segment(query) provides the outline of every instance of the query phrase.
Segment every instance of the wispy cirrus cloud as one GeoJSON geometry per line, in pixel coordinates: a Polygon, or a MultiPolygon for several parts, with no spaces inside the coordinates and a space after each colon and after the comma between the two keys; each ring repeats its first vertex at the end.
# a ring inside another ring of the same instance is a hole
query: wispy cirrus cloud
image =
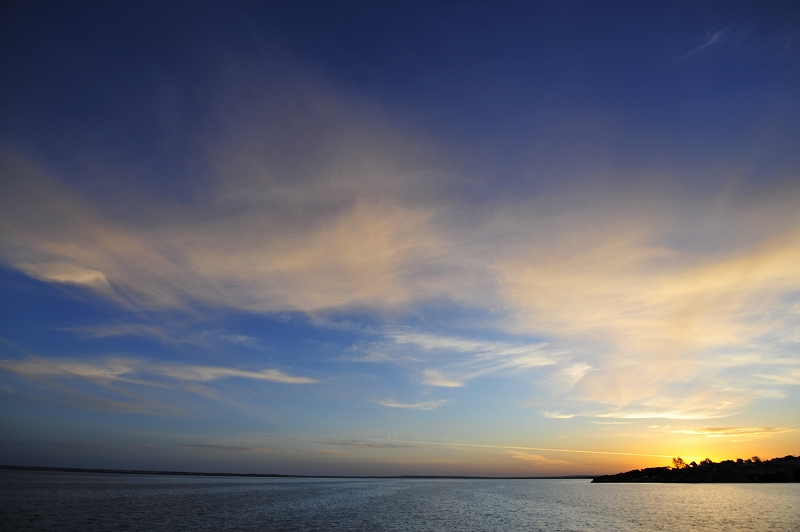
{"type": "Polygon", "coordinates": [[[25,359],[0,359],[0,369],[21,377],[16,388],[9,393],[18,399],[80,409],[141,414],[191,416],[195,409],[196,397],[202,397],[221,405],[225,404],[246,410],[247,405],[233,401],[229,393],[222,391],[223,381],[234,379],[279,383],[286,385],[306,385],[321,382],[317,379],[292,375],[277,369],[250,370],[217,366],[161,363],[129,357],[110,357],[99,359],[52,359],[32,356],[25,359]]]}
{"type": "Polygon", "coordinates": [[[180,446],[183,448],[203,450],[225,452],[249,453],[260,452],[270,452],[269,449],[261,447],[248,447],[235,445],[213,444],[184,444],[180,446]]]}
{"type": "Polygon", "coordinates": [[[418,445],[410,443],[386,441],[346,439],[341,440],[333,440],[325,441],[324,444],[329,445],[370,449],[388,449],[409,448],[418,447],[418,445]]]}
{"type": "Polygon", "coordinates": [[[31,357],[23,360],[0,359],[0,368],[27,377],[70,377],[101,381],[131,381],[146,383],[142,378],[151,377],[164,377],[182,381],[209,382],[225,378],[240,378],[267,381],[288,384],[308,384],[319,383],[316,379],[291,375],[277,369],[249,370],[212,366],[156,363],[130,358],[110,358],[95,361],[58,359],[47,359],[36,357],[31,357]]]}
{"type": "Polygon", "coordinates": [[[547,458],[543,456],[525,452],[512,450],[509,450],[505,453],[517,459],[536,465],[543,466],[558,466],[570,464],[571,462],[567,461],[547,458]]]}
{"type": "Polygon", "coordinates": [[[489,374],[519,372],[555,365],[560,354],[548,348],[547,342],[530,343],[495,341],[427,333],[410,328],[404,328],[383,332],[384,341],[363,342],[349,347],[337,360],[351,362],[388,363],[405,366],[419,376],[419,383],[428,386],[447,388],[462,388],[472,379],[489,374]]]}
{"type": "MultiPolygon", "coordinates": [[[[727,409],[727,405],[723,407],[713,408],[705,407],[669,410],[650,408],[639,408],[632,406],[612,412],[599,412],[595,411],[574,413],[556,412],[542,412],[543,418],[556,419],[571,419],[579,416],[590,418],[636,420],[659,419],[698,420],[723,418],[732,416],[738,412],[727,409]]],[[[609,422],[592,421],[592,423],[612,425],[627,424],[632,423],[619,421],[609,422]]]]}
{"type": "Polygon", "coordinates": [[[753,427],[749,428],[743,427],[702,427],[696,428],[673,430],[669,431],[670,433],[696,435],[714,438],[721,438],[751,436],[769,436],[791,432],[795,432],[795,429],[791,429],[776,427],[753,427]]]}
{"type": "Polygon", "coordinates": [[[331,449],[324,449],[316,451],[315,451],[310,454],[313,454],[323,456],[347,456],[347,453],[331,449]]]}
{"type": "Polygon", "coordinates": [[[401,354],[387,348],[386,344],[381,342],[373,341],[368,342],[362,341],[347,347],[340,356],[333,360],[344,362],[369,363],[389,363],[420,362],[419,357],[415,357],[407,353],[401,354]]]}
{"type": "Polygon", "coordinates": [[[663,455],[639,453],[577,449],[550,448],[540,447],[522,446],[487,444],[435,441],[399,440],[393,440],[393,442],[400,443],[404,443],[425,446],[460,448],[494,449],[506,451],[540,451],[579,454],[587,454],[646,457],[671,458],[669,455],[663,455]]]}
{"type": "Polygon", "coordinates": [[[795,42],[800,31],[796,21],[790,17],[768,31],[758,30],[757,25],[745,26],[735,24],[707,32],[698,45],[678,57],[671,65],[675,65],[688,60],[697,60],[718,57],[729,53],[742,52],[751,54],[768,52],[783,54],[789,52],[795,42]]]}
{"type": "MultiPolygon", "coordinates": [[[[352,361],[404,360],[419,383],[431,386],[462,384],[483,375],[550,373],[563,378],[563,394],[609,412],[627,406],[627,414],[684,416],[724,400],[740,406],[751,398],[796,385],[796,379],[764,379],[764,367],[794,350],[800,315],[789,311],[797,305],[800,234],[796,203],[800,193],[791,183],[750,195],[747,190],[694,195],[689,189],[628,186],[639,178],[541,194],[474,202],[468,210],[458,208],[461,198],[448,181],[447,163],[394,129],[348,122],[346,105],[322,98],[331,114],[308,111],[297,145],[286,153],[261,141],[297,121],[238,117],[230,140],[198,139],[214,146],[209,193],[189,209],[142,201],[148,216],[127,216],[69,187],[26,158],[5,148],[0,156],[4,178],[0,184],[0,261],[45,282],[82,287],[131,310],[222,308],[261,313],[302,312],[312,315],[357,308],[399,314],[439,300],[493,314],[482,328],[503,337],[542,338],[542,343],[495,342],[407,329],[387,330],[380,350],[351,355],[352,361]],[[727,353],[763,352],[763,364],[743,365],[724,362],[727,353]],[[741,368],[737,387],[726,385],[734,366],[741,368]],[[652,404],[661,397],[671,404],[652,404]]],[[[709,50],[726,36],[712,34],[704,45],[709,50]]]]}
{"type": "Polygon", "coordinates": [[[544,342],[526,344],[500,341],[491,341],[425,333],[409,329],[387,332],[389,342],[379,345],[384,352],[399,352],[425,365],[438,364],[438,368],[426,367],[421,370],[421,383],[430,386],[455,388],[465,386],[466,382],[480,376],[500,372],[516,372],[551,366],[557,363],[560,354],[548,348],[548,344],[544,342]]]}
{"type": "MultiPolygon", "coordinates": [[[[768,383],[783,385],[791,385],[795,386],[800,385],[800,368],[788,368],[778,373],[766,373],[766,372],[755,375],[756,378],[768,383]]],[[[793,360],[792,363],[796,363],[793,360]]]]}
{"type": "Polygon", "coordinates": [[[575,414],[571,414],[558,412],[543,412],[542,415],[544,418],[553,419],[571,419],[575,417],[575,414]]]}
{"type": "MultiPolygon", "coordinates": [[[[722,218],[737,226],[757,215],[765,217],[740,237],[729,240],[737,245],[703,250],[690,243],[680,246],[658,244],[657,228],[678,227],[682,223],[657,219],[672,214],[656,208],[647,220],[644,232],[608,218],[611,227],[565,232],[563,242],[542,241],[507,264],[504,291],[519,311],[510,319],[512,332],[525,332],[534,322],[549,332],[548,338],[554,346],[568,348],[573,356],[594,369],[585,373],[571,395],[596,404],[639,406],[641,416],[681,416],[720,417],[720,412],[703,406],[728,401],[742,407],[758,388],[758,375],[775,361],[789,358],[799,317],[791,311],[799,287],[796,269],[800,239],[796,216],[782,209],[787,204],[774,197],[759,205],[740,203],[722,218]],[[767,211],[767,204],[789,216],[792,221],[782,225],[767,211]],[[762,354],[748,367],[735,353],[756,351],[762,354]],[[737,379],[737,387],[726,385],[737,379]],[[717,364],[712,370],[706,362],[717,364]]],[[[786,196],[796,197],[797,191],[791,188],[786,196]]]]}
{"type": "Polygon", "coordinates": [[[609,412],[596,414],[596,417],[604,418],[623,419],[672,419],[693,420],[712,419],[728,417],[738,412],[732,411],[727,411],[723,409],[715,409],[701,408],[669,410],[649,409],[632,409],[615,412],[609,412]]]}
{"type": "Polygon", "coordinates": [[[113,291],[104,273],[95,269],[87,268],[75,263],[54,261],[55,262],[22,263],[18,263],[17,267],[26,274],[40,280],[57,283],[78,285],[90,288],[102,293],[113,296],[113,291]]]}
{"type": "Polygon", "coordinates": [[[456,380],[445,377],[440,371],[431,369],[425,369],[423,372],[423,384],[431,386],[444,387],[463,387],[465,382],[456,380]]]}
{"type": "Polygon", "coordinates": [[[722,46],[731,32],[731,28],[724,28],[724,29],[713,32],[707,35],[704,42],[695,48],[683,55],[672,63],[673,65],[686,60],[692,57],[702,53],[712,48],[722,46]]]}
{"type": "Polygon", "coordinates": [[[419,410],[433,410],[448,402],[447,400],[427,401],[412,403],[403,403],[393,400],[381,400],[377,403],[392,408],[419,410]]]}
{"type": "MultiPolygon", "coordinates": [[[[334,164],[312,171],[310,181],[294,184],[272,175],[248,154],[226,153],[227,163],[219,180],[220,194],[207,204],[197,205],[193,212],[158,212],[146,223],[116,218],[62,185],[34,165],[5,149],[0,154],[0,170],[5,177],[0,196],[0,256],[5,263],[43,281],[79,285],[127,305],[151,309],[187,308],[191,301],[255,311],[315,310],[350,305],[386,306],[408,302],[410,296],[435,287],[418,285],[414,276],[418,261],[448,247],[431,225],[431,210],[402,200],[396,193],[387,199],[391,181],[404,171],[377,160],[353,173],[334,164]],[[229,172],[244,177],[232,179],[229,172]]],[[[408,174],[403,181],[420,182],[422,177],[408,174]]]]}
{"type": "Polygon", "coordinates": [[[484,358],[502,358],[508,360],[508,363],[517,366],[537,367],[554,363],[551,353],[542,351],[548,346],[547,342],[532,343],[528,344],[499,341],[491,341],[425,333],[408,329],[389,332],[386,336],[399,345],[408,345],[427,351],[436,351],[477,354],[484,358]]]}
{"type": "Polygon", "coordinates": [[[63,328],[63,330],[69,331],[83,337],[100,339],[129,336],[141,336],[155,338],[170,343],[174,343],[178,341],[172,333],[166,331],[164,327],[153,324],[133,323],[123,323],[125,322],[88,326],[63,328]]]}
{"type": "Polygon", "coordinates": [[[572,363],[560,368],[551,374],[548,380],[548,384],[555,389],[559,391],[564,392],[575,386],[587,373],[593,369],[591,365],[583,362],[572,363]]]}
{"type": "Polygon", "coordinates": [[[184,344],[198,346],[211,346],[217,344],[237,345],[257,349],[260,345],[259,339],[252,336],[218,329],[210,330],[194,330],[186,324],[124,322],[120,321],[99,325],[60,328],[86,338],[102,339],[135,336],[155,339],[168,344],[184,344]]]}

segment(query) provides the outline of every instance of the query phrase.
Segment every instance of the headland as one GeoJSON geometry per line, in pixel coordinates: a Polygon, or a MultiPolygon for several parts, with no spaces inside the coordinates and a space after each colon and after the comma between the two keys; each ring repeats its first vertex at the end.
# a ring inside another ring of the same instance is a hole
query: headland
{"type": "Polygon", "coordinates": [[[598,483],[759,483],[800,482],[800,457],[790,456],[768,460],[762,460],[757,457],[747,459],[727,460],[715,463],[709,459],[704,460],[699,464],[692,462],[687,464],[680,458],[673,459],[674,467],[658,467],[635,470],[617,474],[595,477],[591,482],[598,483]]]}

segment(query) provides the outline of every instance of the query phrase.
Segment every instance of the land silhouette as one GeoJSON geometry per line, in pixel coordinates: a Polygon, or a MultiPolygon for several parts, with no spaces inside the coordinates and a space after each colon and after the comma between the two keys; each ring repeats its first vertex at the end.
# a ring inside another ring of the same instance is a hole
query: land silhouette
{"type": "Polygon", "coordinates": [[[759,483],[800,482],[800,457],[789,455],[784,457],[770,460],[763,460],[756,456],[747,459],[727,460],[716,463],[707,458],[698,464],[694,462],[686,463],[681,457],[673,458],[671,467],[656,467],[630,471],[622,473],[595,477],[591,482],[598,483],[759,483]]]}

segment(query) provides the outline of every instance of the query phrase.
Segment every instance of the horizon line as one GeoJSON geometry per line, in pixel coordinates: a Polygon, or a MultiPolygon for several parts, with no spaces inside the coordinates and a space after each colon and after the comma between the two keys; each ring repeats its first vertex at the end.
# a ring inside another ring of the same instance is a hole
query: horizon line
{"type": "Polygon", "coordinates": [[[327,478],[334,479],[338,478],[345,479],[401,479],[405,478],[432,479],[505,479],[512,480],[517,479],[521,480],[532,479],[552,479],[577,480],[592,479],[599,475],[582,474],[551,476],[484,476],[462,475],[313,475],[266,473],[201,472],[158,470],[65,467],[51,466],[1,465],[0,470],[36,471],[90,473],[113,474],[165,475],[186,476],[221,476],[275,478],[327,478]]]}

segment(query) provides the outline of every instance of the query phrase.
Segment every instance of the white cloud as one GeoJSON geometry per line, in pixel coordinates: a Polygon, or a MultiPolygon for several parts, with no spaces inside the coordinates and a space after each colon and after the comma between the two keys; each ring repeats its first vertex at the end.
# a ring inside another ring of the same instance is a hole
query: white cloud
{"type": "Polygon", "coordinates": [[[736,413],[735,411],[727,411],[716,409],[696,409],[676,410],[636,409],[635,407],[628,410],[596,414],[597,417],[603,418],[626,419],[678,419],[691,420],[712,419],[728,417],[736,413]]]}
{"type": "Polygon", "coordinates": [[[558,412],[543,412],[542,414],[544,418],[555,419],[570,419],[576,416],[573,414],[565,414],[558,412]]]}
{"type": "Polygon", "coordinates": [[[425,410],[434,410],[448,401],[445,400],[411,403],[402,403],[392,400],[382,400],[378,403],[387,407],[404,409],[425,410]]]}
{"type": "Polygon", "coordinates": [[[66,262],[17,263],[16,267],[30,276],[43,281],[67,284],[81,285],[99,292],[104,293],[113,297],[114,295],[106,277],[101,271],[84,267],[78,264],[66,262]]]}
{"type": "Polygon", "coordinates": [[[593,369],[591,365],[580,362],[576,362],[563,367],[552,373],[548,380],[548,385],[559,393],[564,393],[577,384],[587,373],[593,369]]]}
{"type": "Polygon", "coordinates": [[[464,383],[460,381],[447,378],[439,371],[432,369],[423,370],[423,384],[431,386],[446,387],[463,387],[464,383]]]}
{"type": "Polygon", "coordinates": [[[563,369],[562,372],[568,377],[568,381],[570,385],[575,385],[586,373],[592,369],[591,365],[584,363],[575,363],[563,369]]]}

